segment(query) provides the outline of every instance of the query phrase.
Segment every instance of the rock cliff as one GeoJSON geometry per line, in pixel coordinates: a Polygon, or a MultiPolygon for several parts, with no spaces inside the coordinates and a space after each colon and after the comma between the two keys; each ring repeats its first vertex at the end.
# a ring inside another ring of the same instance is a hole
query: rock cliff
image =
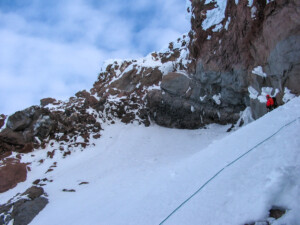
{"type": "Polygon", "coordinates": [[[221,111],[229,107],[237,113],[239,109],[247,106],[251,107],[252,115],[256,119],[266,113],[265,104],[265,95],[269,94],[275,97],[280,104],[285,102],[290,92],[299,95],[300,91],[299,61],[300,57],[300,13],[300,2],[295,0],[280,0],[272,1],[256,0],[252,1],[244,0],[235,1],[230,0],[226,1],[192,1],[192,9],[193,16],[191,20],[192,28],[189,34],[191,41],[189,45],[193,66],[190,71],[193,77],[201,83],[200,87],[205,89],[204,93],[212,95],[221,94],[221,111]]]}

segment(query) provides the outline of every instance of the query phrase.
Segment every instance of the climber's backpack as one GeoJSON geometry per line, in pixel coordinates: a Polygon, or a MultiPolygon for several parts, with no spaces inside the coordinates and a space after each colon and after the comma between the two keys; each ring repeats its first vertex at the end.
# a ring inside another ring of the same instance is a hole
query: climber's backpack
{"type": "Polygon", "coordinates": [[[274,104],[273,106],[275,107],[273,108],[277,108],[278,107],[278,103],[277,102],[276,97],[272,97],[274,104]]]}

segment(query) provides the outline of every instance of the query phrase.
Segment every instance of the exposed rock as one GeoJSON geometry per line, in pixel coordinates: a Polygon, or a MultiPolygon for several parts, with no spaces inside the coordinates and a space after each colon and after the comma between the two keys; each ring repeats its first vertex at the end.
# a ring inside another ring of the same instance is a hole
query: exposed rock
{"type": "Polygon", "coordinates": [[[28,153],[33,151],[34,147],[33,143],[27,143],[23,146],[24,147],[17,151],[20,153],[28,153]]]}
{"type": "MultiPolygon", "coordinates": [[[[262,87],[271,87],[281,92],[277,95],[282,98],[284,87],[288,87],[296,96],[300,94],[299,78],[300,48],[299,36],[300,34],[300,2],[292,0],[290,1],[275,1],[267,4],[266,1],[254,1],[251,7],[248,6],[248,1],[241,1],[237,4],[233,1],[228,1],[224,15],[224,19],[220,23],[204,29],[203,25],[207,12],[218,5],[214,3],[207,4],[203,1],[192,1],[192,12],[194,15],[191,20],[192,24],[192,30],[189,34],[192,40],[189,44],[189,47],[193,62],[189,68],[189,71],[194,78],[199,80],[203,89],[203,93],[216,94],[211,92],[220,91],[222,98],[222,104],[227,102],[229,107],[244,106],[251,106],[253,117],[258,118],[266,113],[265,104],[253,99],[249,100],[246,88],[251,85],[254,88],[261,94],[262,87]],[[267,75],[265,78],[252,74],[252,70],[259,65],[267,75]],[[221,26],[216,32],[216,26],[221,26]]],[[[277,100],[281,103],[281,98],[277,100]]]]}
{"type": "Polygon", "coordinates": [[[57,101],[56,99],[52,98],[43,98],[45,99],[41,99],[40,102],[41,106],[44,107],[48,105],[48,104],[52,104],[57,101]]]}
{"type": "Polygon", "coordinates": [[[44,192],[43,188],[34,186],[32,186],[23,193],[22,196],[26,196],[30,198],[32,200],[33,200],[39,197],[44,194],[44,192]]]}
{"type": "Polygon", "coordinates": [[[174,96],[168,93],[162,94],[162,91],[156,90],[149,93],[147,97],[148,102],[148,106],[150,110],[150,117],[158,124],[162,126],[170,127],[183,128],[187,128],[194,129],[204,125],[201,120],[199,120],[200,116],[199,115],[200,109],[195,112],[191,110],[192,105],[190,103],[179,97],[174,96]]]}
{"type": "Polygon", "coordinates": [[[97,139],[101,137],[101,135],[99,134],[97,134],[92,137],[95,139],[97,139]]]}
{"type": "Polygon", "coordinates": [[[171,61],[174,61],[179,58],[180,54],[180,53],[179,49],[173,49],[173,43],[170,43],[169,48],[172,50],[174,50],[172,54],[161,54],[161,62],[163,63],[171,61]]]}
{"type": "Polygon", "coordinates": [[[14,132],[13,130],[9,128],[5,128],[0,134],[0,140],[9,144],[14,145],[20,145],[24,146],[26,142],[25,137],[21,134],[23,133],[18,132],[14,132]]]}
{"type": "Polygon", "coordinates": [[[191,19],[191,30],[188,36],[184,35],[176,41],[170,43],[168,49],[161,52],[154,52],[141,59],[133,60],[117,60],[106,63],[90,91],[82,90],[66,101],[58,101],[51,98],[41,99],[41,107],[34,106],[15,113],[7,119],[7,128],[0,133],[0,147],[2,156],[10,151],[27,152],[39,147],[45,149],[52,139],[60,143],[60,149],[65,156],[71,153],[71,148],[75,146],[87,147],[90,143],[90,137],[99,138],[101,127],[100,121],[113,124],[118,120],[127,123],[137,122],[149,126],[151,119],[162,126],[192,129],[202,127],[209,123],[236,124],[243,110],[250,106],[254,120],[267,113],[265,103],[261,100],[266,93],[264,88],[269,88],[268,92],[275,96],[279,104],[283,104],[284,91],[286,87],[295,95],[300,95],[299,77],[300,53],[300,2],[295,0],[261,1],[253,1],[253,6],[249,7],[248,0],[240,0],[237,5],[234,0],[226,1],[226,9],[220,10],[222,21],[205,28],[205,21],[209,15],[208,11],[220,6],[215,2],[202,1],[191,1],[192,7],[188,9],[193,15],[191,19]],[[262,69],[262,75],[253,72],[256,67],[262,69]],[[250,87],[257,92],[256,96],[249,94],[250,87]],[[75,141],[81,137],[85,141],[75,141]]]}
{"type": "Polygon", "coordinates": [[[6,116],[3,114],[1,114],[0,117],[0,130],[2,128],[5,122],[6,116]]]}
{"type": "Polygon", "coordinates": [[[26,164],[20,162],[19,160],[10,158],[5,158],[7,159],[4,159],[1,167],[0,168],[0,193],[6,192],[8,190],[15,187],[18,183],[23,182],[25,181],[27,177],[27,173],[26,164]]]}
{"type": "Polygon", "coordinates": [[[26,201],[23,203],[19,203],[19,206],[16,202],[12,215],[13,220],[14,218],[14,225],[26,225],[30,223],[38,214],[39,212],[43,210],[48,203],[48,199],[47,199],[43,197],[38,197],[31,201],[26,201]]]}
{"type": "Polygon", "coordinates": [[[73,189],[64,189],[61,191],[66,192],[77,192],[73,189]]]}
{"type": "Polygon", "coordinates": [[[172,72],[173,73],[169,73],[163,77],[161,84],[161,88],[166,91],[170,93],[178,96],[182,96],[185,95],[189,87],[190,83],[190,79],[185,75],[180,73],[176,73],[172,72]]]}
{"type": "Polygon", "coordinates": [[[97,81],[91,91],[91,95],[97,95],[100,99],[97,109],[100,113],[100,117],[105,114],[104,122],[108,120],[114,123],[115,119],[119,119],[125,123],[132,123],[134,120],[147,126],[150,124],[149,117],[149,111],[146,100],[149,90],[160,88],[160,84],[165,74],[179,70],[185,70],[187,67],[187,38],[184,34],[183,39],[179,38],[176,43],[170,45],[168,50],[164,52],[153,53],[142,59],[127,61],[129,60],[111,62],[113,63],[107,65],[105,70],[100,73],[97,81]],[[177,48],[180,44],[181,48],[177,48]]]}
{"type": "Polygon", "coordinates": [[[86,107],[91,106],[91,107],[95,107],[98,103],[97,99],[93,96],[91,96],[91,94],[85,90],[78,92],[75,94],[78,98],[84,98],[85,100],[86,107]]]}
{"type": "MultiPolygon", "coordinates": [[[[270,81],[272,87],[277,88],[281,91],[283,91],[283,86],[287,87],[294,93],[300,94],[300,63],[299,64],[300,58],[300,31],[298,35],[293,35],[286,38],[278,42],[270,53],[270,54],[267,60],[267,65],[265,68],[266,73],[270,75],[270,81]]],[[[298,18],[300,21],[300,17],[298,14],[298,18]]],[[[299,26],[300,29],[300,23],[299,26]]]]}
{"type": "Polygon", "coordinates": [[[33,106],[21,111],[19,111],[8,117],[7,123],[7,127],[13,130],[14,131],[21,131],[27,128],[30,124],[38,108],[39,107],[33,106]]]}
{"type": "Polygon", "coordinates": [[[161,85],[162,91],[155,90],[148,93],[147,98],[150,116],[154,121],[160,125],[170,127],[194,129],[201,127],[209,123],[215,122],[223,124],[228,123],[235,123],[239,118],[241,111],[245,109],[245,102],[249,101],[249,99],[244,97],[243,93],[245,90],[245,82],[236,71],[235,76],[226,76],[226,74],[218,72],[218,73],[213,72],[209,75],[205,74],[201,68],[200,71],[196,73],[196,77],[190,77],[181,73],[170,73],[164,76],[161,85]],[[202,79],[204,83],[200,83],[202,79]]]}
{"type": "Polygon", "coordinates": [[[39,184],[41,180],[39,179],[35,180],[33,183],[34,185],[38,185],[39,184]]]}
{"type": "Polygon", "coordinates": [[[268,218],[264,220],[253,222],[245,224],[246,225],[269,225],[273,224],[275,218],[275,220],[276,220],[282,217],[286,212],[286,210],[280,207],[275,207],[273,206],[269,211],[269,218],[268,218]]]}
{"type": "Polygon", "coordinates": [[[11,199],[9,202],[4,205],[0,205],[0,213],[1,215],[0,220],[0,224],[9,224],[12,219],[14,225],[25,225],[29,224],[40,211],[43,210],[48,203],[48,199],[44,197],[44,190],[40,187],[36,187],[34,186],[26,190],[22,195],[18,196],[19,200],[15,200],[11,199]],[[23,196],[27,196],[27,198],[21,197],[23,196]]]}
{"type": "Polygon", "coordinates": [[[1,154],[8,151],[28,152],[32,151],[35,145],[39,145],[42,140],[48,137],[53,130],[55,125],[54,121],[50,118],[51,114],[48,109],[41,108],[36,106],[32,106],[22,111],[19,111],[7,118],[7,127],[0,134],[0,140],[1,154]],[[38,138],[39,142],[36,142],[36,138],[38,138]]]}
{"type": "MultiPolygon", "coordinates": [[[[258,96],[264,97],[263,88],[269,87],[270,94],[276,96],[278,102],[282,105],[285,87],[296,95],[300,95],[300,0],[278,0],[268,3],[264,1],[253,1],[253,6],[249,7],[247,0],[239,0],[237,5],[234,0],[228,0],[223,19],[220,23],[204,29],[203,23],[208,16],[207,12],[217,7],[217,2],[192,1],[191,16],[192,27],[188,37],[184,36],[169,44],[169,49],[163,52],[155,52],[142,59],[134,60],[120,60],[108,63],[99,75],[97,80],[90,91],[82,90],[66,101],[58,101],[52,98],[41,99],[41,107],[34,106],[15,113],[7,119],[7,127],[0,132],[0,156],[4,163],[0,168],[0,192],[5,192],[26,179],[26,165],[17,160],[9,158],[11,151],[29,152],[38,147],[55,146],[53,140],[59,144],[59,151],[53,149],[46,154],[52,159],[55,152],[65,157],[71,154],[73,147],[84,148],[90,144],[90,140],[100,138],[101,122],[112,123],[119,120],[125,123],[137,122],[149,126],[151,119],[161,126],[192,129],[203,127],[208,123],[236,124],[242,111],[249,105],[255,120],[267,112],[265,104],[258,96]],[[249,87],[257,92],[256,96],[249,95],[249,87]],[[262,74],[253,73],[254,68],[261,68],[262,74]]],[[[40,188],[34,187],[24,193],[29,199],[23,199],[0,206],[0,215],[3,211],[5,216],[0,217],[0,223],[6,224],[13,218],[15,224],[28,224],[48,202],[40,188]]],[[[270,216],[276,219],[284,214],[285,210],[274,208],[270,210],[270,216]]],[[[4,125],[5,115],[0,115],[0,128],[4,125]]],[[[41,180],[35,180],[34,185],[46,185],[41,180]]],[[[66,192],[75,192],[75,189],[62,189],[66,192]]],[[[46,173],[51,172],[56,165],[52,165],[46,173]]],[[[240,120],[237,126],[242,125],[244,121],[240,120]]],[[[267,220],[260,222],[268,224],[267,220]]],[[[228,131],[234,129],[233,125],[228,131]]]]}
{"type": "Polygon", "coordinates": [[[33,135],[36,136],[42,140],[47,137],[48,137],[54,126],[54,121],[49,117],[51,116],[45,115],[40,115],[36,122],[35,123],[33,127],[33,135]]]}
{"type": "Polygon", "coordinates": [[[270,209],[269,213],[269,217],[277,219],[281,218],[286,212],[286,210],[282,208],[278,207],[272,207],[272,209],[270,209]]]}

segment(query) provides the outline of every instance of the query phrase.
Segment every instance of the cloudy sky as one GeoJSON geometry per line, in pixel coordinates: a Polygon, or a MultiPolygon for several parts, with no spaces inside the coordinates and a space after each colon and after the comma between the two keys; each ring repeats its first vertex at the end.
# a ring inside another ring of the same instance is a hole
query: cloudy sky
{"type": "Polygon", "coordinates": [[[51,97],[59,99],[66,99],[80,90],[91,88],[93,83],[96,79],[104,60],[114,58],[133,58],[142,57],[155,50],[159,50],[188,31],[190,27],[189,22],[186,18],[186,0],[53,0],[49,1],[41,0],[0,0],[0,113],[9,114],[32,105],[39,104],[40,98],[51,97]]]}

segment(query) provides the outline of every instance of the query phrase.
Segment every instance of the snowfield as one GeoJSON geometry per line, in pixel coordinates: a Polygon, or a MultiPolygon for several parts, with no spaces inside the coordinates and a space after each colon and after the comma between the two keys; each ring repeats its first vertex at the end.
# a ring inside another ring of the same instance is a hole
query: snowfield
{"type": "Polygon", "coordinates": [[[300,126],[300,98],[298,97],[261,118],[231,133],[225,131],[231,126],[209,125],[207,129],[189,130],[166,129],[153,124],[147,128],[133,124],[127,125],[120,123],[113,125],[104,125],[101,139],[94,140],[95,146],[81,151],[77,149],[69,156],[63,159],[61,154],[56,153],[53,159],[46,158],[46,150],[39,150],[22,158],[23,162],[32,162],[27,181],[0,196],[0,204],[4,203],[18,192],[23,192],[36,179],[46,178],[54,182],[49,182],[43,187],[49,196],[49,203],[30,224],[35,225],[72,225],[76,224],[103,225],[158,225],[174,210],[221,170],[218,175],[163,223],[177,225],[237,225],[266,220],[272,206],[287,208],[287,213],[278,220],[269,220],[272,225],[286,224],[291,225],[300,224],[300,140],[299,136],[300,126]],[[57,163],[52,172],[44,174],[55,161],[57,163]],[[252,150],[234,163],[229,164],[251,149],[252,150]],[[74,189],[76,192],[63,192],[62,189],[74,189]],[[45,158],[43,164],[38,161],[45,158]]]}

